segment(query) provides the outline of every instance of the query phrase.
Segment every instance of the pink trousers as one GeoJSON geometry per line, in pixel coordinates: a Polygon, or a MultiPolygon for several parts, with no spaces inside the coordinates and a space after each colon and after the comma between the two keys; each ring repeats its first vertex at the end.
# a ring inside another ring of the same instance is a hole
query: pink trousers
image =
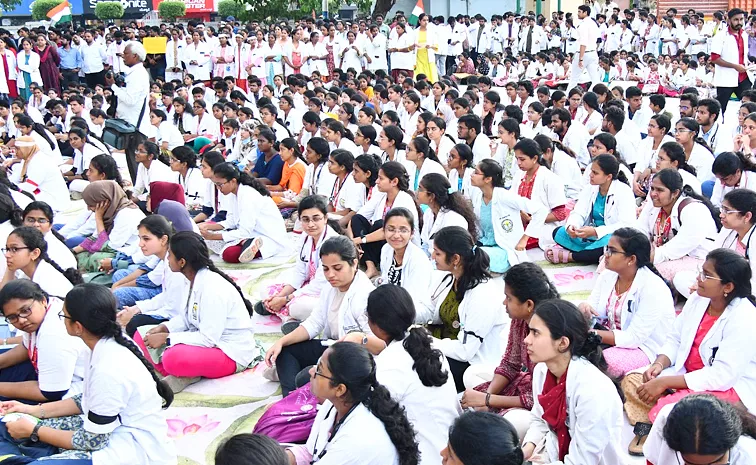
{"type": "MultiPolygon", "coordinates": [[[[161,363],[153,364],[158,372],[164,376],[171,375],[179,377],[190,377],[221,378],[236,373],[236,362],[231,359],[219,348],[211,348],[182,344],[177,344],[166,349],[163,353],[161,363]]],[[[134,341],[146,355],[147,349],[138,331],[134,336],[134,341]]]]}

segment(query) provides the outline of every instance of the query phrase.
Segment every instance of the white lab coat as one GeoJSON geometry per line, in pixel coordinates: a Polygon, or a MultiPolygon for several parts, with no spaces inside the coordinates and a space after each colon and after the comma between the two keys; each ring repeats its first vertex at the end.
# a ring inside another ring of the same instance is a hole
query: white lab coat
{"type": "MultiPolygon", "coordinates": [[[[655,248],[654,257],[654,264],[658,265],[667,261],[676,260],[687,256],[704,259],[713,246],[714,241],[718,234],[717,227],[706,204],[691,199],[680,212],[680,204],[686,197],[680,196],[671,211],[671,226],[673,237],[663,245],[655,248]]],[[[649,198],[637,219],[636,228],[646,233],[653,242],[654,224],[659,214],[660,208],[653,205],[649,198]]]]}
{"type": "Polygon", "coordinates": [[[326,240],[339,235],[331,227],[327,225],[323,236],[318,238],[319,240],[313,251],[313,240],[308,234],[303,234],[298,248],[299,252],[295,265],[290,271],[284,283],[291,285],[295,290],[292,296],[295,297],[301,295],[319,296],[329,286],[322,269],[320,255],[320,250],[323,244],[326,240]],[[316,272],[311,281],[307,282],[308,274],[309,264],[311,260],[315,261],[316,272]]]}
{"type": "Polygon", "coordinates": [[[182,40],[175,41],[171,40],[166,45],[166,52],[165,56],[166,66],[166,79],[181,79],[183,72],[183,68],[182,64],[183,58],[183,53],[186,47],[186,43],[182,40]],[[181,70],[177,72],[172,71],[172,68],[177,68],[181,70]],[[174,46],[176,49],[174,52],[174,46]]]}
{"type": "Polygon", "coordinates": [[[423,226],[421,232],[421,241],[422,247],[426,254],[430,255],[433,249],[433,238],[438,231],[445,227],[452,226],[459,226],[468,231],[469,225],[462,215],[457,212],[444,208],[440,209],[437,215],[434,216],[432,209],[428,208],[423,215],[423,226]]]}
{"type": "MultiPolygon", "coordinates": [[[[544,166],[540,166],[537,170],[531,196],[531,200],[538,202],[546,208],[549,212],[558,207],[567,205],[567,200],[565,196],[565,186],[561,179],[544,166]]],[[[548,223],[544,223],[541,225],[536,225],[537,235],[540,241],[545,241],[553,244],[552,234],[554,229],[564,224],[564,220],[548,223]]],[[[525,176],[525,172],[518,169],[514,176],[513,185],[513,189],[517,189],[525,176]]]]}
{"type": "Polygon", "coordinates": [[[182,344],[210,348],[216,347],[239,365],[245,367],[251,364],[259,353],[254,342],[254,330],[246,307],[237,289],[221,275],[206,268],[202,268],[196,274],[190,295],[185,293],[178,305],[186,305],[179,313],[165,324],[169,331],[172,344],[182,344]]]}
{"type": "Polygon", "coordinates": [[[756,346],[753,342],[752,328],[756,325],[756,309],[750,300],[738,298],[733,299],[705,336],[699,347],[699,353],[705,367],[694,372],[687,373],[684,367],[703,316],[709,305],[710,299],[702,297],[695,293],[689,298],[668,334],[665,343],[659,353],[668,357],[672,365],[663,371],[659,376],[668,376],[683,375],[689,389],[693,391],[726,391],[733,387],[740,399],[752,415],[756,409],[756,346]]]}
{"type": "MultiPolygon", "coordinates": [[[[415,50],[408,52],[391,52],[391,61],[392,69],[414,70],[415,62],[415,50]]],[[[400,36],[396,36],[389,39],[388,48],[404,49],[413,45],[415,41],[414,36],[410,31],[407,31],[400,36]]]]}
{"type": "Polygon", "coordinates": [[[38,263],[32,277],[28,276],[21,270],[16,270],[15,275],[16,279],[29,279],[39,285],[45,292],[51,296],[55,296],[64,299],[68,292],[73,288],[73,284],[61,273],[57,270],[48,262],[43,260],[38,263]]]}
{"type": "MultiPolygon", "coordinates": [[[[385,215],[389,210],[384,211],[386,206],[387,198],[386,194],[376,190],[373,195],[357,213],[369,220],[371,224],[383,219],[385,215]]],[[[412,214],[415,227],[413,234],[413,242],[420,245],[419,230],[419,219],[415,202],[412,196],[406,192],[400,191],[395,198],[391,208],[397,208],[402,207],[408,209],[412,214]]]]}
{"type": "MultiPolygon", "coordinates": [[[[433,269],[430,260],[420,247],[411,242],[407,245],[403,259],[401,277],[401,287],[407,290],[412,297],[416,312],[415,323],[426,324],[433,319],[434,310],[431,301],[430,291],[433,269]]],[[[381,248],[380,268],[382,273],[380,284],[389,284],[389,269],[393,261],[394,249],[387,243],[381,248]]]]}
{"type": "MultiPolygon", "coordinates": [[[[453,377],[448,375],[446,383],[441,386],[424,386],[414,368],[414,360],[403,346],[403,341],[393,341],[375,358],[376,366],[376,379],[391,392],[392,398],[405,408],[407,416],[415,431],[421,454],[419,465],[441,465],[442,461],[440,453],[447,445],[449,428],[461,412],[453,377]]],[[[451,374],[446,358],[442,356],[441,369],[451,374]]]]}
{"type": "Polygon", "coordinates": [[[292,450],[301,450],[295,456],[308,456],[306,463],[317,463],[345,465],[399,465],[399,456],[388,434],[382,421],[375,417],[363,403],[357,404],[338,430],[337,434],[329,441],[336,422],[336,410],[330,401],[326,400],[319,408],[306,445],[292,446],[292,450]],[[321,451],[326,452],[322,459],[317,458],[321,451]],[[312,456],[316,450],[318,455],[312,456]]]}
{"type": "Polygon", "coordinates": [[[474,172],[474,168],[466,168],[464,171],[461,184],[461,188],[460,190],[459,175],[457,169],[449,170],[448,177],[452,190],[455,192],[461,191],[463,195],[469,199],[472,197],[472,192],[477,189],[472,186],[471,181],[471,177],[474,172]]]}
{"type": "MultiPolygon", "coordinates": [[[[621,329],[614,330],[615,346],[622,348],[640,348],[651,362],[653,361],[664,343],[676,316],[671,291],[664,281],[646,267],[638,269],[635,277],[624,299],[624,304],[621,310],[621,329]]],[[[618,274],[610,270],[604,270],[600,275],[587,301],[599,316],[613,318],[607,307],[609,300],[618,278],[618,274]]]]}
{"type": "Polygon", "coordinates": [[[561,179],[564,185],[566,199],[577,199],[581,190],[583,184],[581,171],[577,161],[575,158],[560,150],[555,148],[553,158],[551,164],[551,172],[561,179]]]}
{"type": "Polygon", "coordinates": [[[210,81],[210,72],[212,68],[211,55],[212,47],[205,42],[200,41],[199,44],[189,43],[184,50],[182,59],[186,66],[187,72],[193,75],[196,81],[210,81]],[[194,60],[198,64],[189,64],[194,60]]]}
{"type": "MultiPolygon", "coordinates": [[[[711,201],[714,206],[720,208],[725,196],[726,195],[737,187],[729,187],[724,185],[720,180],[715,180],[711,200],[711,201]]],[[[742,170],[740,179],[737,188],[750,189],[748,190],[756,191],[756,172],[752,171],[742,170]]]]}
{"type": "Polygon", "coordinates": [[[35,52],[31,51],[29,56],[28,65],[26,62],[26,54],[22,49],[17,56],[17,66],[18,70],[17,83],[19,89],[24,89],[26,86],[23,76],[23,72],[28,72],[31,76],[31,82],[42,87],[43,83],[40,71],[40,56],[35,52]]]}
{"type": "MultiPolygon", "coordinates": [[[[634,194],[628,185],[615,179],[611,184],[607,193],[605,210],[604,215],[605,225],[596,227],[597,239],[601,238],[607,234],[612,234],[617,228],[634,226],[636,215],[636,207],[634,194]]],[[[592,209],[599,192],[599,186],[587,185],[582,190],[574,208],[567,220],[566,225],[578,228],[589,225],[592,209]]]]}
{"type": "Polygon", "coordinates": [[[544,411],[538,399],[542,392],[548,369],[544,363],[538,363],[534,369],[532,382],[534,403],[531,413],[531,424],[523,440],[523,444],[530,442],[537,444],[546,437],[546,451],[552,460],[551,465],[582,465],[586,464],[607,465],[619,465],[627,463],[627,455],[621,448],[621,441],[623,422],[622,403],[614,385],[608,377],[583,357],[573,357],[567,370],[566,391],[568,417],[567,422],[571,439],[568,452],[563,461],[558,460],[558,444],[556,435],[542,417],[544,411]]]}
{"type": "MultiPolygon", "coordinates": [[[[511,266],[523,261],[529,261],[525,253],[516,251],[515,247],[524,234],[533,237],[538,237],[539,228],[543,223],[550,210],[540,203],[520,196],[511,191],[497,187],[494,191],[492,199],[492,218],[496,243],[500,247],[508,252],[508,259],[511,266]],[[520,212],[524,211],[533,215],[527,228],[523,228],[520,212]]],[[[472,203],[476,216],[480,219],[483,196],[481,189],[473,190],[472,203]]]]}
{"type": "Polygon", "coordinates": [[[420,181],[426,174],[435,173],[445,177],[447,176],[446,170],[444,168],[440,163],[430,159],[425,159],[422,164],[419,171],[415,162],[408,161],[404,163],[404,165],[409,175],[409,185],[411,190],[415,191],[415,186],[419,186],[420,181]]]}
{"type": "Polygon", "coordinates": [[[175,317],[180,317],[186,310],[183,306],[186,301],[190,286],[189,282],[183,274],[179,272],[174,272],[167,266],[168,254],[157,265],[163,267],[163,269],[160,285],[162,290],[159,294],[149,299],[138,301],[134,304],[140,309],[140,313],[148,315],[152,315],[169,320],[175,317]]]}
{"type": "Polygon", "coordinates": [[[311,340],[322,334],[323,339],[339,340],[350,332],[358,331],[368,334],[373,334],[368,324],[368,318],[366,310],[368,296],[375,289],[372,283],[365,273],[358,270],[340,305],[338,313],[339,330],[338,334],[332,334],[328,322],[328,315],[333,301],[336,296],[337,289],[330,286],[323,289],[318,302],[311,315],[300,325],[307,330],[311,340]]]}
{"type": "MultiPolygon", "coordinates": [[[[743,244],[745,247],[745,257],[749,262],[752,273],[751,283],[752,285],[752,289],[756,289],[756,258],[751,260],[751,257],[756,257],[756,240],[752,240],[756,227],[752,226],[744,237],[743,244]]],[[[733,230],[725,228],[722,228],[714,241],[713,249],[720,248],[726,248],[735,251],[737,246],[738,236],[737,232],[733,230]]],[[[696,272],[690,270],[691,274],[696,272]]]]}
{"type": "Polygon", "coordinates": [[[61,268],[65,270],[69,268],[77,268],[77,261],[70,249],[53,234],[52,230],[45,235],[45,240],[48,246],[48,255],[52,261],[58,264],[61,268]]]}
{"type": "MultiPolygon", "coordinates": [[[[472,364],[482,364],[495,365],[500,362],[503,351],[501,347],[501,331],[508,325],[509,321],[503,306],[504,294],[504,282],[499,278],[491,278],[479,284],[475,288],[467,290],[458,308],[458,314],[460,331],[457,339],[434,339],[434,345],[448,358],[472,364]]],[[[430,288],[435,290],[431,297],[434,308],[434,323],[441,323],[439,312],[441,305],[452,287],[453,279],[450,273],[434,273],[434,281],[440,283],[430,288]]]]}
{"type": "Polygon", "coordinates": [[[64,179],[63,179],[57,166],[51,163],[49,157],[38,152],[30,158],[23,162],[27,167],[24,179],[21,179],[22,163],[13,168],[10,178],[20,189],[33,194],[37,200],[47,202],[55,212],[65,211],[68,207],[70,203],[70,196],[64,179]]]}
{"type": "Polygon", "coordinates": [[[240,185],[236,193],[228,194],[227,211],[227,218],[219,223],[224,229],[221,233],[225,244],[224,249],[248,239],[263,238],[261,252],[264,258],[268,258],[282,252],[286,251],[288,247],[288,241],[284,221],[271,197],[263,197],[255,188],[245,185],[240,185]]]}

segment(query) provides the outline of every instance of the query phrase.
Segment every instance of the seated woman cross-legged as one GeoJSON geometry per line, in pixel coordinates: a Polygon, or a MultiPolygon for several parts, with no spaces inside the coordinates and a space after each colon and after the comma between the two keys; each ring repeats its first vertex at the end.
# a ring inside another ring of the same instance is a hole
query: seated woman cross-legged
{"type": "Polygon", "coordinates": [[[371,333],[366,310],[368,295],[375,288],[363,271],[358,270],[358,252],[351,240],[344,236],[338,236],[327,239],[320,248],[320,259],[324,275],[330,286],[321,291],[319,302],[311,315],[299,327],[276,342],[265,354],[265,361],[270,368],[275,364],[284,397],[296,388],[295,381],[299,372],[304,368],[315,365],[332,340],[343,340],[365,344],[372,353],[379,353],[387,345],[371,333]]]}
{"type": "Polygon", "coordinates": [[[227,206],[228,210],[226,219],[217,223],[205,222],[200,225],[200,234],[206,239],[207,245],[212,251],[222,256],[223,260],[228,263],[247,263],[258,258],[269,258],[285,251],[288,247],[285,223],[276,205],[265,186],[245,172],[240,172],[238,168],[231,163],[225,162],[214,167],[212,181],[222,194],[228,196],[227,206]]]}
{"type": "Polygon", "coordinates": [[[431,286],[432,292],[431,298],[434,309],[433,329],[434,345],[447,357],[458,393],[464,391],[463,374],[471,364],[485,364],[494,365],[499,362],[502,352],[500,348],[501,340],[500,335],[507,318],[502,307],[503,291],[501,280],[492,278],[489,272],[489,258],[485,251],[474,243],[468,231],[458,226],[448,226],[440,230],[435,236],[433,255],[437,268],[443,277],[438,285],[431,286]]]}
{"type": "Polygon", "coordinates": [[[81,339],[90,350],[85,372],[83,393],[66,399],[39,405],[27,405],[16,401],[2,402],[0,409],[7,421],[10,413],[28,414],[40,419],[38,423],[23,417],[0,424],[0,454],[7,463],[25,463],[55,465],[174,465],[177,459],[173,441],[169,440],[165,416],[162,410],[171,404],[173,395],[131,340],[124,336],[115,320],[116,304],[114,296],[106,287],[90,284],[80,284],[67,295],[62,309],[55,315],[63,320],[68,333],[81,339]]]}
{"type": "Polygon", "coordinates": [[[756,325],[756,309],[751,287],[751,270],[748,261],[734,251],[720,248],[712,251],[708,254],[697,279],[697,291],[687,301],[680,315],[676,318],[663,346],[659,349],[655,360],[645,372],[628,374],[621,383],[625,396],[625,410],[631,425],[635,425],[635,437],[629,447],[630,455],[642,455],[643,444],[659,411],[665,406],[671,404],[692,393],[707,392],[747,410],[751,413],[756,412],[756,347],[753,343],[753,329],[756,325]]]}
{"type": "Polygon", "coordinates": [[[505,304],[507,313],[511,319],[507,347],[499,365],[494,369],[487,365],[473,365],[466,371],[464,379],[466,390],[460,402],[463,408],[485,409],[502,416],[511,422],[520,438],[524,437],[530,423],[530,410],[533,405],[533,396],[532,375],[535,364],[530,360],[524,341],[529,332],[528,324],[536,305],[545,300],[559,298],[559,294],[554,285],[539,266],[531,262],[525,262],[514,265],[504,277],[505,304]]]}
{"type": "Polygon", "coordinates": [[[189,283],[187,291],[188,298],[174,304],[180,307],[179,314],[149,330],[142,337],[139,330],[135,335],[135,341],[147,353],[150,348],[150,356],[158,372],[165,376],[165,380],[174,392],[179,392],[189,385],[198,382],[200,377],[219,378],[243,371],[261,358],[262,354],[254,342],[254,331],[249,317],[252,313],[252,305],[232,279],[215,267],[200,236],[193,232],[186,231],[175,234],[171,239],[168,265],[173,273],[182,273],[189,283]]]}
{"type": "Polygon", "coordinates": [[[614,346],[603,351],[608,367],[607,371],[611,376],[619,378],[631,371],[648,365],[656,356],[674,322],[675,316],[674,304],[670,288],[651,262],[651,245],[645,233],[632,228],[621,228],[615,231],[605,248],[604,261],[606,269],[599,277],[588,300],[578,306],[588,318],[596,317],[601,324],[597,333],[602,339],[603,344],[614,346]]]}
{"type": "Polygon", "coordinates": [[[530,332],[524,341],[531,359],[536,365],[533,374],[533,408],[531,412],[531,423],[523,441],[524,459],[535,465],[564,463],[585,465],[624,464],[626,457],[619,445],[623,423],[621,399],[616,386],[606,374],[598,336],[589,332],[589,326],[584,316],[572,303],[562,300],[546,300],[537,305],[529,324],[530,332]]]}
{"type": "Polygon", "coordinates": [[[336,342],[317,359],[317,365],[310,368],[310,390],[322,402],[306,444],[292,446],[286,450],[290,464],[303,465],[315,463],[329,463],[343,465],[418,465],[420,455],[415,433],[407,415],[390,393],[376,378],[376,363],[367,349],[359,345],[347,342],[336,342]]]}
{"type": "Polygon", "coordinates": [[[38,284],[26,279],[17,279],[5,285],[0,292],[0,311],[5,319],[21,332],[22,343],[10,350],[0,354],[0,398],[39,402],[53,401],[71,397],[82,393],[84,373],[89,362],[89,350],[81,339],[71,336],[66,332],[64,323],[57,317],[64,304],[60,298],[50,296],[42,290],[38,284]]]}

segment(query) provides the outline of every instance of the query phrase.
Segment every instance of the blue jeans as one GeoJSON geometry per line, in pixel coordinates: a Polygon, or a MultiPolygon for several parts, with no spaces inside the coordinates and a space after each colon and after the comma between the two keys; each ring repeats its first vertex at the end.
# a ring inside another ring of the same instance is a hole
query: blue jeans
{"type": "MultiPolygon", "coordinates": [[[[150,299],[158,294],[162,291],[161,287],[154,288],[138,287],[124,287],[122,288],[118,288],[113,291],[118,303],[118,308],[122,308],[126,306],[133,306],[137,301],[150,299]]],[[[113,281],[114,283],[127,276],[133,271],[126,269],[124,270],[117,270],[113,275],[113,281]]]]}
{"type": "MultiPolygon", "coordinates": [[[[34,381],[38,379],[36,371],[30,361],[26,361],[19,364],[8,367],[0,370],[0,383],[15,382],[34,381]]],[[[36,404],[39,403],[21,399],[16,399],[24,403],[36,404]]],[[[11,400],[11,398],[0,396],[0,400],[4,401],[11,400]]]]}
{"type": "Polygon", "coordinates": [[[58,449],[55,447],[41,442],[35,443],[28,440],[17,440],[11,437],[6,427],[5,423],[0,422],[0,456],[10,455],[15,457],[10,457],[2,461],[3,465],[10,464],[23,464],[35,462],[39,458],[46,457],[57,453],[58,449]]]}

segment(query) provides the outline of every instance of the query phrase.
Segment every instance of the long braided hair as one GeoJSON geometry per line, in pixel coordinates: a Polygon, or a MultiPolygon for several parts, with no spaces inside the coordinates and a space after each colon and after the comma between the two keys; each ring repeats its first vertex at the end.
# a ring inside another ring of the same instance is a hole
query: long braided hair
{"type": "Polygon", "coordinates": [[[173,401],[173,393],[169,386],[161,380],[151,362],[146,359],[137,345],[130,339],[125,336],[121,328],[116,321],[117,303],[114,295],[109,289],[103,286],[91,283],[76,285],[67,295],[65,299],[65,310],[70,314],[70,324],[78,322],[92,335],[102,338],[112,338],[119,344],[126,348],[141,361],[154,380],[158,394],[164,399],[163,408],[167,408],[173,401]]]}
{"type": "Polygon", "coordinates": [[[210,258],[207,247],[202,237],[198,234],[192,231],[184,231],[176,233],[171,239],[170,244],[170,250],[176,260],[184,259],[187,265],[197,272],[204,268],[220,275],[231,284],[232,284],[239,294],[249,314],[253,315],[253,307],[251,303],[245,296],[240,287],[227,275],[216,267],[210,258]]]}
{"type": "Polygon", "coordinates": [[[65,270],[48,256],[48,245],[41,231],[33,227],[27,226],[22,226],[15,229],[9,236],[15,236],[21,240],[30,252],[36,249],[40,249],[40,255],[37,261],[43,260],[50,264],[53,268],[63,275],[71,284],[76,285],[84,282],[79,271],[73,267],[65,270]]]}

